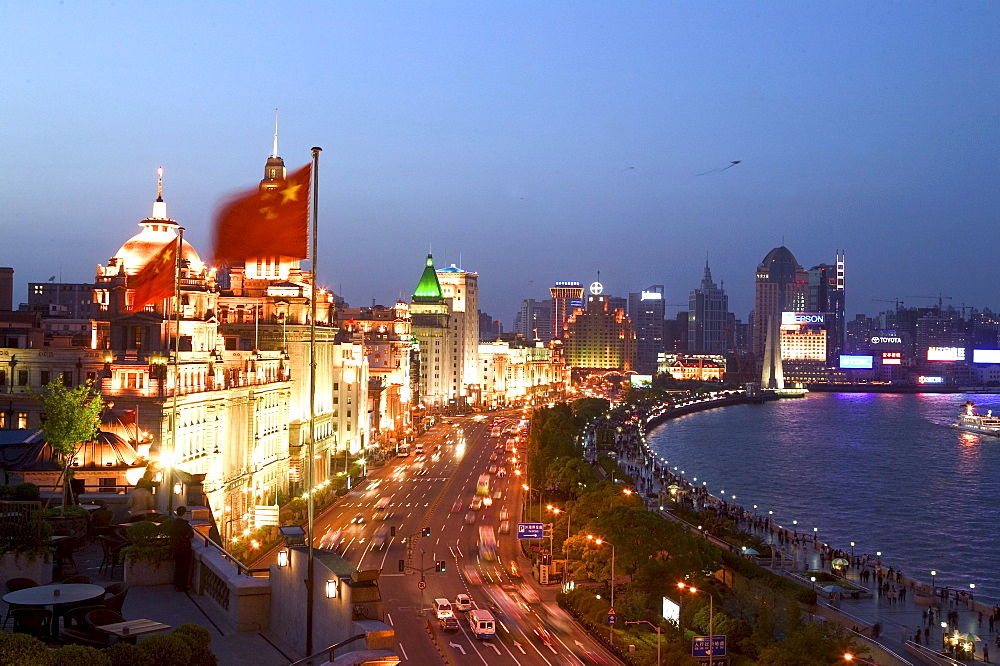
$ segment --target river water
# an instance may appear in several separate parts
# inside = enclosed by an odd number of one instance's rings
[[[976,596],[997,604],[1000,595],[1000,438],[962,433],[949,427],[967,399],[975,402],[977,411],[1000,410],[999,395],[814,393],[804,398],[721,408],[669,420],[649,433],[647,439],[652,449],[698,485],[706,482],[711,495],[734,501],[750,511],[755,503],[759,515],[771,511],[777,524],[811,534],[816,527],[821,541],[849,550],[853,540],[857,554],[882,552],[882,561],[921,581],[931,582],[930,570],[936,570],[935,584],[968,590],[971,582]]]

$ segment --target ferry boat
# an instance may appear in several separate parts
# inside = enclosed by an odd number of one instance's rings
[[[975,413],[974,408],[975,404],[969,401],[964,406],[964,411],[959,414],[953,427],[965,431],[980,434],[1000,436],[1000,416],[992,416],[992,410],[988,410],[985,415]]]

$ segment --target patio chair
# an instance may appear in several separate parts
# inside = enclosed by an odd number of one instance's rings
[[[52,611],[42,608],[17,608],[10,612],[14,620],[13,629],[13,633],[26,633],[43,639],[50,636],[52,615]]]
[[[105,608],[116,612],[121,613],[128,591],[127,587],[120,592],[106,596],[102,602]]]
[[[92,584],[92,580],[91,577],[83,575],[74,575],[65,578],[60,582],[63,584]]]
[[[107,647],[111,644],[111,637],[103,632],[95,630],[85,630],[70,628],[62,628],[59,633],[60,640],[64,643],[94,647],[99,649]]]
[[[64,623],[67,628],[71,628],[79,630],[87,630],[89,626],[86,621],[86,617],[91,611],[100,610],[105,610],[105,606],[96,604],[88,601],[88,605],[83,605],[72,608],[64,616]]]
[[[11,592],[32,587],[38,586],[38,583],[28,578],[18,577],[7,580],[5,584],[7,591]],[[5,615],[1,629],[5,630],[7,623],[11,616],[11,611],[21,608],[38,608],[34,606],[20,604],[9,604],[6,616]]]
[[[101,534],[98,538],[102,546],[103,557],[99,569],[100,572],[106,575],[113,576],[115,567],[122,565],[121,554],[121,550],[129,543]]]
[[[125,618],[119,613],[105,608],[100,608],[88,612],[85,616],[86,625],[88,630],[96,629],[96,627],[115,623],[124,622]]]

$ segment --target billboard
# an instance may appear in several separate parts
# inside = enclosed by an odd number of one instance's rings
[[[882,365],[901,365],[902,357],[902,352],[882,352]]]
[[[940,347],[930,346],[927,351],[927,361],[965,361],[965,349],[958,347]]]
[[[840,368],[845,369],[873,369],[873,356],[869,355],[840,355]]]
[[[662,616],[667,620],[679,625],[680,615],[680,608],[678,604],[663,596],[662,603]]]
[[[825,313],[793,312],[783,312],[781,324],[786,325],[815,324],[825,324]]]
[[[973,352],[973,363],[992,364],[1000,364],[1000,350],[988,349],[975,349]]]
[[[652,382],[652,375],[640,375],[630,375],[630,386],[637,388],[647,388],[651,386]]]
[[[944,377],[936,376],[924,376],[922,375],[918,377],[918,382],[921,384],[943,384],[945,381]]]

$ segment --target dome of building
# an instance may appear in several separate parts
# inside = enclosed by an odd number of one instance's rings
[[[791,251],[786,246],[781,246],[771,250],[765,257],[758,269],[758,274],[765,273],[770,280],[784,282],[794,280],[796,272],[802,270]]]
[[[177,224],[172,220],[148,218],[140,223],[142,230],[123,244],[113,256],[116,266],[124,266],[125,272],[129,275],[134,275],[160,250],[177,236]],[[184,240],[182,257],[189,262],[191,270],[200,273],[204,268],[204,263],[196,251],[188,242]]]
[[[780,246],[771,250],[766,256],[762,262],[762,265],[769,265],[775,263],[789,263],[797,266],[797,262],[794,256],[788,248],[784,246]]]

